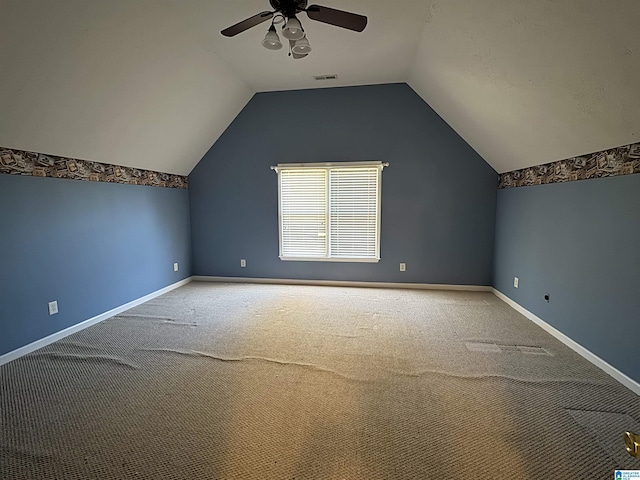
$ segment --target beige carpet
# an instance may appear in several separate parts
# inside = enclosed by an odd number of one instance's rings
[[[611,479],[615,468],[640,469],[640,461],[625,454],[622,433],[640,422],[640,399],[489,293],[473,293],[294,286],[212,284],[192,283],[0,368],[1,397],[0,478],[9,479],[454,479]]]

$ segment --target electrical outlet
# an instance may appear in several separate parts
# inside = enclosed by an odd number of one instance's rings
[[[53,301],[48,303],[48,307],[49,315],[54,315],[58,313],[58,306],[57,301]]]
[[[405,272],[406,270],[406,263],[400,263],[400,267],[399,267],[401,272]]]
[[[177,262],[173,264],[174,273],[175,271],[176,273],[179,269],[179,265]]]
[[[519,286],[519,279],[518,277],[514,277],[513,286],[516,288],[520,287]]]
[[[247,267],[246,266],[246,259],[241,259],[240,262],[240,266],[243,268]]]

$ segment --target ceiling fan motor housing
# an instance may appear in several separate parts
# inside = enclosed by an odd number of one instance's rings
[[[302,12],[306,9],[308,1],[306,0],[269,0],[271,5],[274,10],[282,13],[286,17],[291,17],[298,13]]]

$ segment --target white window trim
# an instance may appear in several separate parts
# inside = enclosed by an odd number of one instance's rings
[[[347,263],[378,263],[380,259],[381,195],[382,170],[390,164],[379,161],[366,161],[364,162],[335,162],[313,163],[302,163],[280,164],[271,167],[278,175],[278,218],[279,240],[279,259],[284,261],[336,262]],[[374,167],[379,167],[377,208],[376,243],[375,248],[376,254],[376,258],[366,257],[300,257],[282,256],[282,250],[283,238],[281,186],[281,177],[279,174],[281,169],[302,169],[306,168],[321,169],[327,170],[338,167],[363,167],[361,166]],[[329,189],[329,183],[326,188]]]

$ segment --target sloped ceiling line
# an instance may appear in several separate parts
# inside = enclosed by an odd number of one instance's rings
[[[309,57],[296,62],[280,52],[268,52],[260,44],[267,29],[257,27],[230,39],[219,34],[222,29],[267,7],[267,0],[191,0],[182,3],[171,0],[113,0],[105,2],[30,0],[0,0],[3,22],[0,50],[0,106],[0,146],[111,163],[186,176],[257,92],[327,87],[312,76],[338,73],[337,86],[406,82],[473,148],[500,174],[612,147],[637,143],[640,139],[640,68],[639,1],[563,0],[546,1],[512,0],[403,0],[402,8],[388,0],[323,0],[321,4],[366,15],[370,21],[362,34],[302,18],[314,51]]]

